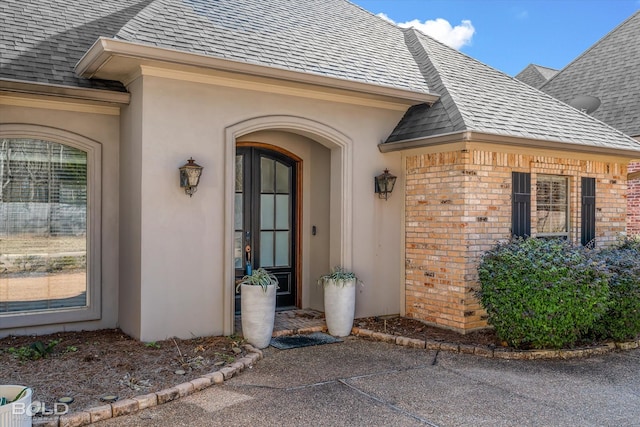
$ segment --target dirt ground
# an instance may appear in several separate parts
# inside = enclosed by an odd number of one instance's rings
[[[122,399],[165,389],[217,370],[245,355],[241,339],[230,337],[210,337],[185,340],[173,339],[151,343],[144,343],[133,339],[116,329],[86,332],[67,332],[35,337],[31,336],[9,337],[0,340],[0,377],[3,384],[27,385],[33,389],[33,400],[44,402],[49,408],[61,397],[71,397],[75,400],[69,405],[72,412],[106,404],[100,399],[110,394]],[[46,347],[52,342],[57,342],[47,356],[34,360],[24,356],[35,342],[40,342]]]
[[[29,336],[0,338],[0,377],[5,384],[27,385],[34,390],[33,399],[43,402],[49,407],[62,397],[71,397],[75,400],[69,405],[72,412],[105,404],[101,399],[110,394],[122,399],[161,390],[217,370],[245,355],[241,337],[211,337],[144,343],[132,339],[118,329],[88,332],[67,332],[35,337]],[[497,343],[494,333],[489,330],[462,335],[455,332],[425,325],[418,321],[401,317],[389,318],[370,317],[355,320],[354,325],[366,329],[415,338],[472,344],[488,345]],[[36,342],[41,342],[45,347],[52,342],[57,342],[46,357],[33,360],[23,357]]]
[[[419,321],[412,319],[397,316],[388,318],[382,317],[373,317],[356,319],[354,325],[361,328],[405,337],[425,340],[438,341],[462,344],[473,344],[485,346],[499,346],[500,343],[492,329],[487,329],[468,333],[464,335],[451,330],[426,325]]]

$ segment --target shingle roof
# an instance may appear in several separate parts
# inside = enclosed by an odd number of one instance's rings
[[[640,11],[638,11],[605,36],[562,70],[540,88],[545,92],[568,103],[578,96],[588,95],[600,98],[601,106],[590,115],[632,136],[640,136]]]
[[[0,78],[82,87],[117,90],[124,91],[121,83],[78,78],[72,68],[99,36],[113,37],[123,25],[144,8],[152,0],[121,0],[98,1],[86,0],[58,1],[18,0],[2,0],[0,4],[1,29],[0,36]]]
[[[116,37],[124,40],[208,55],[250,63],[428,93],[428,88],[410,54],[405,48],[402,33],[394,26],[351,3],[341,0],[282,0],[278,1],[234,0],[157,0],[124,26]]]
[[[465,55],[413,29],[409,29],[405,32],[407,44],[419,63],[428,85],[442,97],[430,108],[424,105],[411,108],[390,136],[386,142],[393,142],[417,138],[441,135],[454,132],[467,131],[561,142],[580,145],[636,150],[640,149],[640,144],[622,133],[546,94],[537,90],[522,82]]]
[[[558,70],[553,69],[534,64],[529,64],[528,66],[515,76],[515,78],[523,82],[528,84],[533,87],[538,88],[541,86],[558,73]]]
[[[0,12],[6,17],[0,37],[0,47],[3,52],[0,68],[0,77],[68,85],[113,88],[121,85],[80,79],[73,74],[73,67],[99,36],[112,37],[128,41],[268,66],[426,93],[430,92],[404,43],[402,32],[395,26],[348,2],[341,0],[105,0],[98,1],[80,0],[54,1],[28,0],[11,0],[0,3]]]
[[[79,78],[72,72],[75,64],[99,36],[278,68],[424,93],[440,93],[441,99],[432,106],[420,105],[410,109],[388,140],[393,141],[467,130],[552,141],[613,148],[638,149],[638,143],[563,103],[493,69],[414,30],[403,30],[344,0],[100,0],[3,0],[0,4],[3,29],[0,33],[0,78],[115,90],[125,90],[120,83]]]

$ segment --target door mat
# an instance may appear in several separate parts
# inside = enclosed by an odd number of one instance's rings
[[[270,345],[278,349],[283,350],[318,345],[342,342],[342,340],[327,334],[319,332],[315,332],[310,334],[286,336],[282,336],[271,339]]]

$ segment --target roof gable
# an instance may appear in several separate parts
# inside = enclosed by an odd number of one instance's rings
[[[580,96],[593,96],[601,101],[601,106],[590,115],[632,136],[640,136],[640,11],[638,11],[605,36],[564,68],[554,77],[541,87],[543,91],[567,103]]]
[[[553,69],[546,67],[541,66],[534,64],[529,64],[528,66],[515,76],[515,78],[523,82],[528,84],[533,87],[538,88],[545,83],[556,74],[557,74],[558,70]]]

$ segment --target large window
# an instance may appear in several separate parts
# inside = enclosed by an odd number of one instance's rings
[[[88,210],[90,198],[90,165],[94,163],[96,154],[79,148],[45,140],[13,138],[2,138],[0,142],[0,322],[7,326],[22,326],[26,322],[16,321],[15,316],[25,318],[25,315],[42,314],[49,317],[35,322],[44,323],[95,318],[97,300],[91,296],[90,273],[88,259],[90,244],[90,217]],[[75,311],[93,314],[76,317],[51,317],[50,313],[71,312]]]
[[[553,236],[564,237],[568,236],[569,224],[569,210],[568,181],[567,177],[548,175],[537,175],[536,196],[537,230],[538,236]]]

